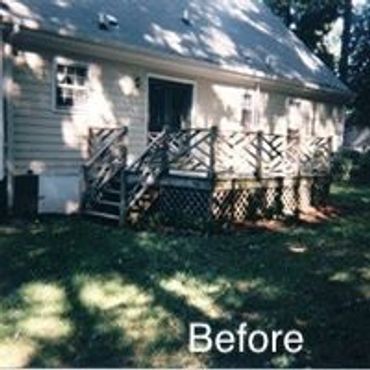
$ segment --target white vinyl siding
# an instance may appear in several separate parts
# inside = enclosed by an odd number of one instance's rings
[[[146,143],[145,104],[145,75],[140,69],[120,64],[108,63],[104,61],[81,60],[89,66],[89,109],[82,111],[73,107],[65,111],[55,110],[53,87],[53,65],[54,55],[20,51],[15,59],[14,76],[14,149],[16,173],[20,174],[31,170],[37,173],[68,174],[78,174],[87,155],[87,140],[89,127],[115,127],[129,126],[130,157],[135,157],[142,151]],[[143,82],[141,87],[137,89],[134,82],[135,78],[139,78]]]
[[[147,142],[147,76],[152,73],[166,74],[166,71],[157,71],[134,66],[100,60],[93,60],[74,55],[66,57],[85,63],[89,68],[89,110],[83,111],[73,108],[64,113],[54,109],[53,98],[53,61],[56,56],[46,52],[40,53],[20,51],[15,59],[13,96],[14,106],[14,152],[16,173],[21,174],[31,170],[38,174],[74,175],[80,172],[82,163],[87,157],[87,136],[89,127],[118,127],[127,126],[129,130],[129,160],[133,160],[145,149]],[[340,133],[343,122],[339,119],[341,107],[299,98],[299,109],[289,116],[288,101],[291,97],[283,94],[261,91],[258,95],[258,101],[253,100],[256,118],[253,129],[273,133],[286,134],[289,127],[289,121],[299,122],[301,132],[306,134],[313,133],[320,136],[337,135],[336,143],[341,143]],[[225,130],[242,130],[243,97],[247,94],[256,94],[256,86],[237,86],[214,81],[190,75],[171,75],[175,78],[182,78],[194,80],[197,86],[194,110],[196,114],[192,123],[195,127],[209,127],[216,125]]]

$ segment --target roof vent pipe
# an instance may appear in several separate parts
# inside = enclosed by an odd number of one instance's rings
[[[183,23],[188,26],[191,26],[192,24],[190,17],[189,10],[187,9],[186,8],[183,12],[182,18],[181,18]]]
[[[5,23],[13,23],[12,18],[11,11],[9,5],[5,3],[0,0],[0,22]]]
[[[98,17],[99,19],[99,27],[101,30],[105,30],[107,31],[111,29],[112,28],[118,28],[119,26],[119,24],[117,18],[109,14],[105,13],[99,13]]]
[[[10,10],[10,8],[8,4],[3,2],[3,1],[0,0],[0,9],[1,11],[5,11],[9,12]]]

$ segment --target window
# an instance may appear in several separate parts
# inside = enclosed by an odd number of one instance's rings
[[[302,129],[304,124],[303,119],[303,114],[301,100],[300,100],[296,98],[289,98],[288,100],[288,104],[287,108],[288,116],[287,115],[288,121],[288,129],[295,130],[297,130]]]
[[[289,98],[288,102],[289,106],[294,108],[299,109],[301,106],[301,101],[299,99],[293,98]]]
[[[243,128],[248,130],[252,129],[253,125],[253,95],[250,93],[245,93],[244,97],[243,98],[242,115],[241,124]]]
[[[192,107],[194,92],[194,84],[171,80],[167,80],[163,78],[149,77],[149,131],[154,132],[159,132],[166,126],[172,131],[176,131],[187,128],[191,125]]]
[[[88,90],[87,86],[88,78],[88,69],[86,65],[75,63],[57,62],[55,69],[55,90],[56,88],[55,97],[55,104],[57,109],[68,109],[74,107],[81,107],[86,104],[88,96]]]

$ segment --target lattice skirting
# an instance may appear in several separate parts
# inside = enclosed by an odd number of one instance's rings
[[[208,224],[213,221],[220,223],[238,223],[265,218],[273,218],[285,216],[293,216],[310,207],[317,207],[325,204],[329,194],[330,178],[303,178],[288,180],[269,180],[264,183],[255,181],[244,183],[231,182],[226,185],[216,186],[214,190],[195,189],[186,187],[165,186],[161,187],[158,201],[152,214],[156,214],[163,222],[171,224],[179,224],[183,226],[188,226],[193,224],[197,226]]]
[[[197,189],[178,187],[167,186],[165,187],[161,187],[158,201],[155,210],[152,214],[157,214],[160,220],[168,224],[183,226],[187,226],[198,225],[202,226],[210,221],[210,202],[212,193],[210,191]]]
[[[291,204],[294,204],[294,193],[288,188],[281,189],[275,188],[250,188],[248,189],[220,190],[215,192],[213,200],[213,208],[212,208],[214,219],[219,221],[240,222],[261,218],[271,217],[282,213],[283,209],[290,209],[292,208]]]
[[[314,182],[312,184],[312,206],[317,207],[324,206],[327,204],[330,192],[331,180],[330,178],[326,177],[319,177],[321,178],[316,178]]]

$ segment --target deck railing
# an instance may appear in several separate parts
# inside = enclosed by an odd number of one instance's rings
[[[309,136],[268,134],[261,132],[233,131],[221,131],[213,129],[199,129],[183,130],[172,133],[167,133],[164,137],[165,157],[167,162],[168,170],[177,171],[193,172],[197,174],[240,177],[257,177],[264,178],[324,175],[330,173],[330,168],[332,149],[332,137],[317,137]],[[153,141],[160,133],[149,133],[149,142]]]
[[[330,173],[332,149],[332,137],[324,137],[269,134],[261,132],[235,131],[212,129],[190,129],[173,132],[166,129],[157,133],[149,132],[147,149],[129,169],[140,172],[146,167],[161,167],[161,172],[181,173],[190,173],[201,176],[209,176],[253,178],[268,178],[324,175]],[[104,165],[109,167],[104,178],[111,177],[112,172],[118,166],[112,166],[116,151],[122,155],[122,138],[127,136],[125,130],[97,129],[90,131],[89,145],[91,158],[85,167],[91,168],[90,172],[96,177],[96,170],[104,171]]]
[[[193,174],[208,175],[214,171],[214,159],[215,137],[215,131],[207,129],[190,129],[173,132],[165,130],[164,133],[164,141],[162,149],[164,152],[162,157],[165,161],[166,170],[175,173],[178,171],[187,172],[192,172]],[[163,135],[163,133],[149,133],[149,145],[154,142],[159,135]]]
[[[279,135],[260,132],[232,131],[221,131],[215,128],[209,129],[192,129],[173,132],[166,129],[159,133],[150,133],[146,149],[131,165],[127,166],[128,135],[126,129],[90,129],[89,147],[90,157],[83,167],[85,189],[82,205],[83,209],[93,215],[101,215],[118,220],[123,225],[130,211],[134,214],[143,213],[159,198],[162,190],[160,185],[167,181],[181,183],[183,187],[185,182],[200,185],[209,189],[216,183],[212,180],[250,180],[255,183],[263,184],[265,179],[288,178],[321,176],[325,179],[330,172],[332,148],[332,138],[310,137],[301,137],[297,135]],[[192,209],[195,203],[202,209],[207,209],[208,217],[213,217],[210,208],[212,202],[208,196],[204,199],[204,188],[202,194],[187,192],[181,195],[185,201],[183,205]],[[229,207],[235,200],[227,201],[223,198],[222,203]],[[195,177],[202,177],[208,181],[195,181]],[[177,195],[173,195],[170,202],[178,200]],[[234,192],[225,191],[233,196]],[[180,194],[176,189],[174,194]]]

